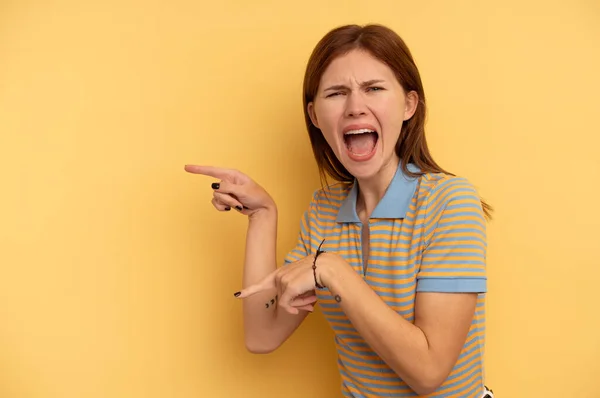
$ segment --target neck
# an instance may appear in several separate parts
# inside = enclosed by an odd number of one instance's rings
[[[383,166],[377,174],[368,179],[361,179],[357,181],[359,189],[357,204],[357,212],[360,218],[364,220],[368,219],[381,199],[382,199],[397,170],[399,164],[399,160],[395,155],[392,160]]]

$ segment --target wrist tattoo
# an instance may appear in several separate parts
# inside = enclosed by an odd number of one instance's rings
[[[342,299],[340,295],[335,295],[334,297],[335,301],[339,303],[340,301],[341,303]]]
[[[269,301],[270,302],[265,303],[265,308],[267,309],[271,307],[269,306],[273,306],[276,302],[278,298],[278,295],[276,295],[276,296]]]

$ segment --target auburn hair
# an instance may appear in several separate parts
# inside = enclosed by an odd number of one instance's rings
[[[367,52],[390,67],[405,92],[416,91],[419,101],[414,115],[403,124],[395,150],[400,159],[403,172],[414,178],[426,173],[442,173],[454,175],[438,165],[433,158],[429,150],[425,135],[426,103],[424,90],[419,71],[409,49],[403,40],[396,32],[380,24],[356,25],[352,24],[338,27],[328,32],[317,44],[310,57],[306,68],[303,85],[303,101],[305,120],[313,151],[322,181],[326,181],[328,175],[337,181],[347,183],[354,181],[353,177],[337,158],[325,139],[320,129],[313,124],[308,113],[308,104],[313,101],[317,93],[322,75],[334,59],[355,49],[359,49]],[[486,218],[491,219],[492,207],[483,200],[481,202]],[[419,172],[411,172],[407,167],[410,162],[418,167]]]

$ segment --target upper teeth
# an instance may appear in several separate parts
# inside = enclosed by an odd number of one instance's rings
[[[348,131],[345,133],[346,135],[353,134],[373,133],[375,133],[375,131],[368,129],[360,129],[356,130],[352,130]]]

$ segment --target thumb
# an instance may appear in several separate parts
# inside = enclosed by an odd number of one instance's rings
[[[251,296],[257,293],[277,288],[276,287],[275,280],[275,276],[278,271],[274,271],[274,272],[270,274],[260,282],[249,286],[234,294],[235,298],[243,299]]]

